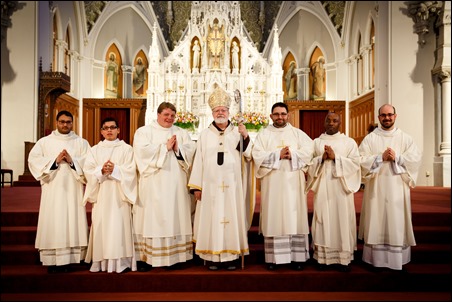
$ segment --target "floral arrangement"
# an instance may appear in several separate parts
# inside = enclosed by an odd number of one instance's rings
[[[241,114],[239,113],[233,116],[232,121],[233,124],[236,125],[242,120],[244,125],[245,125],[246,129],[250,130],[254,130],[258,131],[263,127],[267,126],[269,121],[267,117],[263,114],[258,112],[245,112]]]
[[[196,126],[199,124],[199,117],[192,113],[193,112],[180,111],[176,113],[174,125],[178,126],[185,129],[194,131]]]

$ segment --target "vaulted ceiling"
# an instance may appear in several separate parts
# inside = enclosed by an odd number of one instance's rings
[[[283,1],[239,1],[241,11],[241,15],[244,25],[255,45],[261,52],[264,48],[281,5]],[[150,1],[153,7],[167,44],[169,50],[173,50],[186,28],[190,19],[191,5],[192,1],[171,1],[171,10],[168,10],[168,1]],[[342,35],[342,28],[345,5],[345,1],[321,1],[322,4],[339,34]],[[106,4],[106,1],[84,1],[88,31],[91,30]],[[263,2],[264,9],[260,10]]]

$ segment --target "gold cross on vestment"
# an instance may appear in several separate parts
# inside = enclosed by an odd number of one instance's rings
[[[225,225],[229,223],[229,221],[225,219],[225,218],[224,216],[223,221],[219,222],[223,224],[224,224],[224,228],[227,226]]]
[[[222,187],[222,192],[224,192],[224,189],[229,187],[229,186],[224,184],[224,180],[220,186],[221,189]]]
[[[277,148],[285,148],[286,146],[283,139],[282,141],[281,139],[281,145],[277,146]]]

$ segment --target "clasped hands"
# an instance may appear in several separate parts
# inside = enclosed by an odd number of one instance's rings
[[[63,149],[59,154],[56,159],[56,163],[59,165],[62,161],[64,161],[71,165],[72,167],[73,163],[72,157],[69,154],[66,149]]]
[[[167,150],[170,151],[172,150],[177,153],[178,151],[178,144],[177,139],[175,134],[168,139],[168,140],[166,144],[167,146]]]
[[[287,147],[283,147],[280,152],[280,159],[286,159],[291,160],[291,153],[289,147],[290,146],[285,146]]]
[[[324,152],[322,156],[322,162],[326,160],[335,160],[335,154],[333,149],[329,145],[325,145],[324,148]]]
[[[383,161],[395,161],[396,159],[396,154],[394,150],[389,147],[387,147],[387,149],[383,152],[382,157]]]
[[[101,171],[103,175],[111,175],[114,169],[114,163],[109,160],[106,162],[105,162],[103,166]]]

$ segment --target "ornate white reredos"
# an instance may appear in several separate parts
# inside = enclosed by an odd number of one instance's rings
[[[199,129],[204,129],[212,120],[211,110],[206,103],[216,83],[231,95],[234,101],[234,90],[239,89],[241,94],[243,112],[254,111],[269,114],[272,106],[275,102],[283,101],[282,80],[283,71],[281,63],[282,54],[279,45],[277,28],[274,28],[273,42],[271,56],[267,61],[253,44],[246,32],[241,20],[239,1],[192,1],[191,18],[188,27],[175,47],[168,57],[160,59],[156,29],[154,25],[153,40],[149,52],[149,59],[146,121],[146,125],[155,119],[158,105],[164,100],[173,103],[179,111],[190,111],[200,116],[200,122]],[[200,47],[199,60],[197,65],[193,62],[195,41],[196,39]],[[239,104],[233,101],[230,109],[231,117],[239,111]],[[238,45],[238,57],[234,58],[233,52],[237,50]]]

